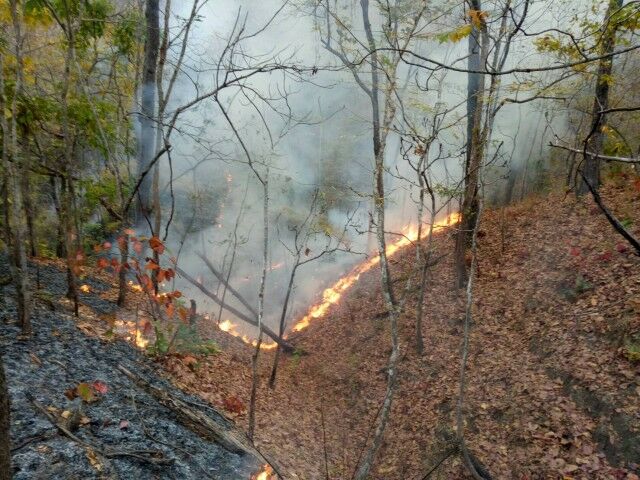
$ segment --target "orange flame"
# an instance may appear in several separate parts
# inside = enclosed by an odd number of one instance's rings
[[[255,347],[257,344],[257,340],[252,340],[246,335],[244,335],[237,331],[237,325],[227,319],[222,322],[218,324],[218,328],[223,331],[233,336],[241,339],[244,343],[249,344]],[[274,341],[273,343],[261,343],[260,349],[268,350],[275,349],[277,345]]]
[[[377,255],[356,266],[348,275],[338,280],[335,284],[324,290],[322,300],[317,304],[310,307],[307,314],[293,326],[292,331],[298,332],[308,327],[313,319],[321,317],[325,315],[328,309],[339,301],[345,291],[351,287],[359,278],[364,273],[379,263],[380,257]],[[402,248],[418,240],[418,225],[409,225],[403,229],[402,236],[396,241],[387,245],[386,250],[386,254],[389,258]],[[433,228],[434,233],[460,221],[460,214],[456,212],[441,221],[434,223]]]
[[[121,332],[126,340],[133,343],[141,349],[145,349],[149,343],[149,339],[145,338],[142,332],[136,323],[137,322],[129,321],[117,320],[114,324],[117,331]]]
[[[353,268],[351,272],[323,291],[322,300],[318,303],[310,307],[306,315],[293,325],[292,331],[298,332],[308,327],[313,319],[323,317],[332,305],[338,303],[345,291],[349,289],[363,274],[379,263],[380,259],[379,255],[376,255]],[[418,240],[418,225],[413,224],[405,227],[400,238],[392,243],[387,244],[386,255],[390,258],[402,248]],[[258,341],[251,339],[237,331],[237,325],[227,319],[217,325],[221,330],[241,339],[244,343],[256,346]],[[449,226],[459,223],[461,215],[457,212],[451,214],[444,219],[433,224],[433,234],[438,232]],[[278,345],[274,342],[261,345],[261,349],[268,350],[275,349]],[[424,238],[428,233],[428,227],[422,231]],[[279,268],[282,264],[275,264],[271,268]],[[267,477],[255,477],[259,478],[269,478]]]
[[[82,292],[87,293],[89,293],[91,290],[90,286],[86,284],[84,284],[79,287],[79,288]]]
[[[264,465],[261,471],[255,475],[252,475],[251,480],[270,480],[273,478],[275,473],[273,469],[270,465],[266,464],[267,465]]]
[[[134,291],[138,292],[142,292],[143,290],[142,286],[138,284],[134,284],[133,281],[129,280],[128,283],[129,287]]]

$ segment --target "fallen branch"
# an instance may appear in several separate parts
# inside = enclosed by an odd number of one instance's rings
[[[204,413],[191,407],[184,401],[169,393],[164,390],[152,385],[141,377],[134,374],[123,366],[118,364],[118,369],[136,385],[157,400],[160,404],[169,409],[176,415],[176,419],[183,425],[204,438],[215,442],[219,444],[228,451],[235,453],[247,453],[253,449],[243,442],[231,428],[227,426],[223,426]]]
[[[591,184],[586,177],[583,172],[580,172],[583,179],[596,203],[602,211],[609,222],[619,234],[623,236],[634,248],[636,250],[636,254],[640,255],[640,243],[622,224],[608,209],[604,204],[598,192]]]
[[[259,327],[257,318],[252,318],[241,311],[225,303],[214,293],[205,288],[202,284],[178,267],[176,267],[176,272],[200,290],[204,294],[218,304],[238,318],[254,326]],[[262,331],[277,343],[278,343],[283,350],[287,352],[294,352],[294,346],[285,340],[280,338],[273,330],[263,324],[262,327]]]
[[[578,149],[562,145],[556,144],[550,142],[549,145],[551,147],[566,150],[570,152],[576,153],[584,155],[586,151],[586,155],[592,157],[596,157],[601,160],[608,161],[612,161],[624,163],[636,164],[640,164],[640,158],[626,157],[612,156],[608,155],[596,154],[592,152]]]
[[[50,422],[54,426],[63,434],[72,440],[86,448],[92,449],[98,454],[107,458],[124,457],[132,458],[157,465],[167,465],[172,464],[174,460],[169,458],[164,457],[164,452],[157,450],[130,451],[105,449],[79,438],[63,425],[57,421],[55,417],[39,402],[34,398],[30,398],[32,403]]]
[[[255,309],[246,301],[242,295],[229,284],[223,276],[211,263],[201,252],[198,255],[216,278],[230,291],[251,314],[257,318],[258,315]]]
[[[203,412],[192,408],[189,403],[166,391],[154,386],[139,376],[134,374],[122,365],[118,365],[118,369],[137,386],[156,399],[159,403],[173,412],[180,423],[202,437],[217,443],[230,452],[250,455],[265,464],[269,464],[279,476],[278,469],[274,462],[254,447],[244,433],[240,431],[224,416],[211,407],[206,407],[221,417],[227,425],[222,425]]]

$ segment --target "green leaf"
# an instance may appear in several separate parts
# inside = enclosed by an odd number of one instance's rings
[[[76,388],[77,395],[83,400],[88,403],[95,401],[96,397],[93,390],[89,384],[84,382],[79,384]]]

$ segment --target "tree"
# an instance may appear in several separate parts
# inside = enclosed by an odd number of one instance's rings
[[[387,142],[397,111],[397,93],[398,69],[401,58],[400,52],[406,50],[414,38],[426,9],[426,5],[403,1],[393,5],[377,4],[381,18],[382,42],[387,49],[383,55],[378,52],[379,47],[370,19],[369,0],[360,0],[360,14],[365,38],[360,38],[347,26],[350,22],[338,16],[338,6],[332,8],[330,2],[319,1],[317,6],[324,11],[325,29],[321,41],[325,49],[334,55],[351,74],[357,84],[368,98],[371,110],[373,177],[372,208],[371,216],[377,242],[377,251],[380,261],[380,277],[384,301],[390,323],[391,351],[387,367],[387,387],[371,442],[358,464],[353,478],[361,480],[367,477],[381,443],[389,417],[396,387],[397,372],[400,350],[398,331],[398,321],[400,306],[392,281],[386,250],[387,243],[385,226],[386,206],[385,185]],[[350,59],[351,45],[359,45],[362,49],[358,52],[365,60],[370,73],[368,81],[360,70],[359,64]]]
[[[10,480],[12,476],[11,468],[10,415],[9,397],[2,357],[0,355],[0,480]]]
[[[600,160],[599,155],[603,153],[603,143],[605,134],[606,118],[606,111],[609,107],[610,87],[613,81],[613,57],[600,59],[598,66],[595,82],[595,88],[590,131],[585,140],[585,150],[589,149],[593,154],[584,156],[583,177],[580,182],[577,194],[582,195],[590,191],[587,183],[597,190],[600,184]],[[601,47],[598,52],[606,55],[613,53],[616,45],[616,34],[621,25],[614,15],[623,7],[623,0],[609,0],[608,5],[602,27],[602,35],[600,41]]]
[[[12,278],[16,291],[18,322],[21,327],[23,335],[29,335],[31,331],[31,301],[30,297],[26,249],[25,245],[26,241],[23,213],[23,200],[20,182],[20,171],[24,166],[24,158],[21,154],[18,136],[18,119],[19,99],[22,95],[24,68],[22,51],[23,45],[23,39],[21,26],[23,10],[23,5],[16,0],[11,0],[10,7],[14,40],[15,76],[13,92],[10,105],[7,105],[6,96],[7,89],[4,74],[5,61],[4,56],[0,51],[0,89],[2,113],[0,123],[3,135],[2,156],[6,174],[4,189],[5,227],[5,238],[11,252],[9,256],[10,270]]]
[[[145,174],[151,167],[156,148],[155,126],[157,119],[157,69],[160,41],[159,10],[159,0],[146,0],[145,15],[146,34],[144,48],[144,60],[141,83],[140,135],[138,141],[138,176],[142,181],[137,193],[138,197],[138,203],[139,221],[148,218],[153,209],[151,196],[152,177]]]

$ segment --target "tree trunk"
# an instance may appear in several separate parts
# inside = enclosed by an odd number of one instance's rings
[[[354,480],[366,480],[373,465],[375,456],[381,445],[386,425],[390,415],[396,384],[399,355],[398,319],[399,313],[392,282],[386,250],[385,225],[385,189],[384,180],[385,170],[384,166],[386,141],[391,123],[395,117],[395,106],[393,95],[395,88],[394,80],[389,79],[386,89],[383,124],[380,126],[379,93],[379,67],[375,42],[369,16],[369,0],[360,0],[363,17],[363,24],[371,57],[372,77],[371,99],[373,126],[373,147],[375,163],[373,196],[374,202],[374,214],[376,221],[376,235],[380,265],[382,290],[386,308],[389,316],[391,339],[391,351],[387,366],[387,386],[378,420],[371,444],[360,462],[354,475]]]
[[[255,420],[256,400],[258,381],[258,368],[259,356],[263,335],[264,298],[268,267],[269,237],[269,220],[268,216],[269,196],[269,172],[267,168],[265,178],[258,177],[263,186],[263,266],[258,297],[258,314],[257,316],[259,332],[257,341],[252,359],[252,383],[248,416],[248,437],[253,442],[255,430]]]
[[[603,153],[604,132],[603,128],[606,124],[606,114],[600,112],[609,108],[609,96],[613,63],[613,57],[609,57],[599,61],[595,90],[595,96],[592,111],[592,119],[590,135],[585,142],[585,147],[596,155],[585,155],[583,173],[585,178],[579,182],[578,195],[583,195],[590,191],[584,179],[597,191],[600,184],[600,160],[598,155]],[[602,49],[601,54],[606,55],[613,53],[616,43],[616,34],[619,24],[611,19],[611,15],[623,6],[623,0],[610,0],[603,24],[604,31],[602,37]]]
[[[463,288],[467,282],[466,259],[466,250],[469,245],[478,207],[478,172],[483,160],[484,149],[482,142],[483,96],[486,76],[482,73],[468,73],[467,110],[467,147],[464,176],[464,187],[459,230],[456,237],[455,252],[455,275],[457,288]],[[479,26],[472,22],[473,28],[469,40],[469,46],[468,69],[475,71],[485,69],[484,54],[487,46],[481,38],[485,27],[483,23]],[[471,4],[474,10],[481,11],[481,0],[472,0]]]
[[[30,313],[31,307],[30,302],[27,257],[25,244],[26,238],[23,217],[23,202],[19,176],[27,172],[18,172],[22,164],[22,158],[18,143],[17,119],[18,115],[18,96],[21,95],[23,82],[23,68],[21,22],[18,1],[12,0],[10,4],[15,38],[16,72],[14,91],[11,107],[11,121],[10,126],[3,112],[3,158],[5,162],[8,179],[7,184],[7,199],[11,195],[11,204],[9,210],[7,229],[11,252],[10,259],[10,269],[17,295],[17,304],[18,322],[24,335],[29,335],[31,331]],[[4,75],[2,74],[1,88],[4,93]],[[3,111],[7,110],[3,96]],[[5,66],[2,61],[0,67]]]
[[[125,306],[127,289],[126,276],[128,268],[124,268],[128,261],[129,245],[129,236],[123,232],[122,237],[122,241],[119,241],[120,257],[120,269],[118,273],[118,292],[117,305],[121,307]]]
[[[9,397],[2,357],[0,355],[0,480],[9,480],[12,478],[11,465],[10,437],[10,406]]]
[[[139,178],[147,169],[154,156],[155,144],[156,85],[157,64],[160,39],[159,16],[159,0],[147,0],[145,9],[146,31],[146,40],[144,50],[144,59],[142,79],[140,126],[140,133],[138,149],[138,174]],[[152,180],[151,175],[146,175],[142,182],[138,191],[138,205],[139,221],[152,212],[152,200],[151,196]]]
[[[282,309],[279,325],[278,338],[282,340],[284,334],[286,317],[289,302],[294,283],[296,273],[300,260],[300,254],[298,253],[294,266],[291,273]],[[277,368],[279,361],[281,350],[279,343],[276,349],[274,361],[269,381],[269,387],[274,388],[277,372]]]

